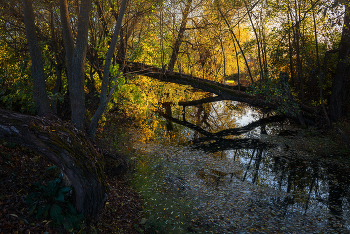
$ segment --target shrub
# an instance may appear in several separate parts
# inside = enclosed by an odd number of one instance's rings
[[[35,192],[30,193],[26,198],[26,203],[31,205],[29,209],[29,215],[36,214],[36,218],[45,218],[50,217],[54,225],[62,225],[67,231],[72,232],[76,229],[81,229],[84,218],[83,214],[78,214],[74,206],[71,202],[66,199],[73,187],[65,187],[63,186],[61,178],[57,178],[59,179],[49,181],[46,186],[42,186],[38,181],[36,184],[37,187]]]

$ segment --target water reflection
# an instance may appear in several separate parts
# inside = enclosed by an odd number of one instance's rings
[[[176,131],[176,126],[180,125],[187,128],[177,132],[178,135],[183,135],[193,147],[231,159],[241,166],[240,174],[235,174],[204,168],[198,169],[197,174],[208,186],[213,186],[217,189],[220,182],[226,177],[232,182],[232,177],[261,186],[266,186],[285,193],[285,197],[271,197],[266,200],[266,206],[271,206],[279,212],[275,214],[279,217],[284,217],[292,215],[296,212],[311,216],[314,222],[324,225],[337,232],[343,233],[350,231],[349,214],[349,205],[350,201],[349,188],[350,177],[346,167],[342,169],[340,165],[333,165],[331,160],[324,160],[292,147],[294,138],[298,134],[283,117],[273,115],[268,117],[258,111],[245,107],[238,103],[227,101],[221,101],[216,97],[209,97],[200,101],[179,103],[177,107],[171,104],[163,105],[164,109],[157,112],[166,119],[168,131]],[[168,127],[170,121],[178,125]],[[178,108],[181,112],[171,110]]]

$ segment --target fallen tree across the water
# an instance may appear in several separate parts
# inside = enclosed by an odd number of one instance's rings
[[[218,98],[227,100],[231,100],[249,104],[251,106],[266,109],[278,110],[281,105],[282,105],[281,100],[273,97],[261,95],[252,95],[248,93],[236,90],[239,88],[236,86],[232,86],[213,81],[208,80],[177,72],[175,72],[140,63],[134,62],[126,62],[124,66],[124,71],[128,74],[142,75],[157,79],[161,81],[186,85],[192,86],[194,88],[200,89],[204,91],[213,93],[221,97]],[[316,117],[316,109],[302,104],[298,103],[300,111],[306,116],[313,118]],[[283,113],[290,117],[301,120],[298,113],[294,113],[295,109],[291,107],[290,112]]]

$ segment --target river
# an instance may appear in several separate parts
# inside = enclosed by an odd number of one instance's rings
[[[161,112],[150,116],[148,121],[149,130],[138,127],[128,127],[127,131],[135,157],[136,169],[132,179],[132,184],[140,193],[144,203],[141,226],[149,233],[349,233],[350,225],[349,204],[350,200],[349,185],[350,178],[348,167],[337,160],[332,160],[335,156],[331,154],[326,157],[317,155],[319,144],[326,144],[328,139],[324,138],[313,128],[302,129],[291,121],[277,116],[273,113],[265,113],[237,102],[227,101],[219,101],[193,106],[165,105]]]

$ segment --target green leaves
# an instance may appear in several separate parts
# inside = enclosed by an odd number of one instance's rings
[[[117,82],[118,86],[121,86],[125,84],[126,83],[125,78],[124,76],[121,76],[117,78]]]
[[[297,115],[299,110],[299,106],[296,103],[289,100],[288,96],[282,85],[280,80],[275,78],[271,75],[272,76],[267,77],[263,84],[254,84],[250,85],[251,91],[248,92],[253,95],[262,95],[266,96],[265,103],[273,103],[278,104],[278,107],[276,111],[277,113],[288,114],[295,116]],[[290,91],[290,87],[288,83],[286,85],[286,89]]]
[[[54,204],[51,209],[50,211],[50,215],[53,221],[58,224],[61,224],[62,218],[62,211],[61,207],[55,204]]]
[[[63,187],[60,177],[59,179],[49,181],[46,186],[42,186],[38,181],[36,184],[37,188],[35,192],[29,194],[26,198],[26,203],[31,205],[29,210],[28,215],[36,214],[36,218],[45,218],[45,219],[49,216],[52,220],[54,225],[62,225],[67,231],[72,232],[76,229],[81,228],[82,222],[84,220],[84,216],[82,214],[78,214],[74,206],[66,199],[68,194],[73,189],[70,187]],[[48,168],[49,170],[54,168]]]
[[[47,205],[39,205],[36,217],[39,218],[37,217],[42,217],[46,218],[48,215],[49,210],[51,207],[51,205],[49,204],[45,204]]]
[[[111,65],[110,69],[110,73],[112,76],[116,76],[118,74],[119,68],[119,64],[114,64],[116,65]]]

